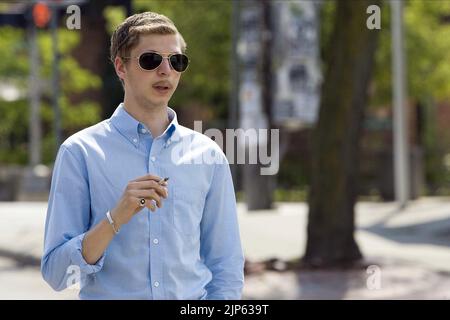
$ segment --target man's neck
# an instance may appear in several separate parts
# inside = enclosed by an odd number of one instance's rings
[[[145,125],[150,131],[153,137],[156,138],[160,136],[164,132],[168,126],[170,122],[168,117],[168,113],[167,106],[156,107],[146,107],[130,102],[125,99],[124,103],[124,107],[127,112],[133,117],[137,120]]]

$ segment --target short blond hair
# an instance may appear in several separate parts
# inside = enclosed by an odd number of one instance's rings
[[[178,35],[182,52],[185,53],[187,45],[184,39],[177,29],[174,23],[167,17],[161,14],[150,12],[144,12],[142,13],[134,14],[126,19],[116,28],[111,37],[110,54],[110,58],[113,64],[116,57],[118,56],[122,59],[128,57],[132,48],[138,44],[140,35],[145,34],[174,35]]]

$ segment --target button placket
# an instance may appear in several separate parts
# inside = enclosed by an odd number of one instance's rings
[[[160,257],[162,248],[159,244],[160,242],[162,229],[161,221],[161,217],[156,210],[154,215],[151,216],[150,231],[149,235],[151,240],[152,248],[150,251],[150,277],[152,280],[153,293],[152,294],[154,299],[164,299],[164,290],[159,289],[160,286],[162,286],[163,272],[163,262],[157,259],[157,257]],[[151,167],[153,167],[153,171],[150,171],[156,175],[160,173],[156,170],[154,170],[154,165],[151,162]]]

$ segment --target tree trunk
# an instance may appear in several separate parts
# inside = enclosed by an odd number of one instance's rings
[[[270,0],[263,0],[257,3],[262,7],[262,24],[263,32],[262,39],[261,62],[261,67],[260,71],[262,88],[262,109],[268,120],[268,128],[267,145],[271,147],[271,137],[270,130],[272,127],[271,105],[272,101],[272,69],[271,52],[272,40],[270,36],[265,36],[271,34],[272,26],[271,5]],[[243,171],[245,196],[248,210],[257,210],[272,209],[273,205],[273,196],[276,180],[274,175],[261,175],[261,169],[269,166],[260,164],[258,160],[258,164],[246,164]],[[275,150],[270,150],[270,154],[274,154]]]
[[[326,57],[327,70],[322,88],[321,102],[318,122],[312,137],[312,178],[309,196],[309,218],[307,230],[307,245],[303,263],[310,266],[319,267],[347,266],[361,259],[362,255],[354,238],[354,207],[357,196],[357,178],[359,154],[359,145],[364,117],[364,111],[368,98],[368,88],[372,73],[378,30],[369,30],[366,26],[366,19],[370,16],[365,12],[368,6],[374,4],[380,5],[380,1],[359,0],[361,1],[337,1],[334,30]]]

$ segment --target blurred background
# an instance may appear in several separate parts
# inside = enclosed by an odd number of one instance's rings
[[[109,60],[109,41],[114,28],[130,14],[149,10],[164,14],[173,20],[185,39],[191,63],[170,103],[182,124],[193,129],[195,120],[201,120],[203,129],[216,128],[225,133],[225,129],[279,129],[279,141],[267,152],[280,162],[276,175],[261,175],[259,170],[268,164],[236,164],[236,159],[230,160],[237,197],[242,240],[247,260],[243,299],[450,299],[450,285],[450,116],[450,0],[360,0],[356,1],[274,0],[163,0],[31,1],[4,1],[0,3],[0,248],[0,299],[77,299],[76,288],[57,293],[44,283],[39,272],[45,217],[53,163],[60,144],[73,133],[110,117],[123,97],[123,91]],[[270,145],[274,137],[268,135],[257,147]]]

